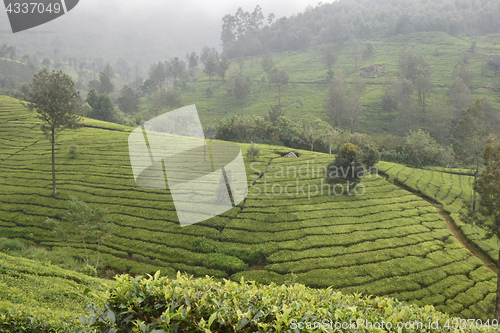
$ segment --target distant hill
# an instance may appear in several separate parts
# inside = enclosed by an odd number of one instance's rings
[[[407,50],[416,55],[421,55],[431,68],[430,80],[432,85],[426,104],[428,113],[424,115],[418,107],[413,129],[423,128],[437,137],[443,128],[437,127],[432,108],[440,102],[452,105],[448,92],[453,80],[452,76],[455,65],[464,63],[476,76],[473,98],[488,97],[496,109],[500,109],[500,74],[488,65],[489,57],[500,53],[500,33],[479,37],[452,36],[445,32],[425,32],[360,41],[360,55],[356,71],[349,44],[335,44],[334,48],[339,58],[332,67],[334,74],[342,71],[349,85],[358,77],[367,85],[362,99],[364,110],[355,131],[381,136],[389,134],[406,135],[405,130],[398,126],[396,113],[383,109],[381,102],[389,80],[394,79],[398,69],[398,57],[402,51]],[[261,56],[244,58],[243,75],[252,79],[251,91],[243,106],[243,111],[227,91],[226,84],[219,78],[212,78],[213,97],[207,97],[205,92],[209,85],[207,76],[200,72],[196,82],[189,82],[187,89],[181,91],[183,104],[197,104],[203,124],[215,127],[219,120],[241,114],[247,117],[267,114],[270,105],[278,103],[278,90],[274,86],[268,87],[268,79],[261,66]],[[312,114],[326,121],[330,121],[324,104],[329,87],[327,80],[327,70],[323,62],[324,45],[316,45],[300,51],[272,53],[276,67],[286,70],[290,76],[290,83],[282,89],[281,102],[286,117],[298,122],[305,114]],[[367,75],[364,69],[376,65],[379,70],[373,75]],[[361,54],[370,43],[374,52],[367,56]],[[238,60],[230,61],[235,68],[239,66]],[[471,47],[475,41],[477,45],[473,51]],[[498,120],[491,120],[497,123],[500,132],[500,124]]]

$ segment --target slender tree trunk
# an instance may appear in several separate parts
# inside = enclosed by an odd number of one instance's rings
[[[422,96],[423,102],[423,113],[425,116],[426,112],[426,95],[424,92]]]
[[[477,194],[474,185],[473,186],[473,194],[472,213],[472,221],[474,226],[475,226],[476,218],[476,198]],[[476,183],[479,170],[479,160],[480,159],[476,158],[476,168],[474,171],[474,184]]]
[[[55,130],[53,127],[51,136],[52,138],[52,175],[53,189],[53,193],[55,194],[57,193],[56,184],[55,162]]]
[[[98,241],[98,248],[97,255],[97,259],[95,267],[96,271],[97,269],[99,264],[100,252],[101,245],[101,241]]]
[[[85,255],[85,264],[88,265],[89,265],[88,254],[87,248],[86,245],[85,238],[82,237],[83,245],[84,245]]]
[[[278,94],[279,100],[278,104],[281,105],[280,103],[280,99],[281,91],[280,87],[278,87],[279,95]]]
[[[495,318],[498,322],[500,319],[500,269],[497,274],[497,290],[496,295],[495,314]],[[500,261],[500,249],[499,251],[499,263]],[[498,235],[497,236],[498,238]]]

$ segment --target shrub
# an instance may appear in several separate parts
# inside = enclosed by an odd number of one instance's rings
[[[89,265],[86,265],[78,271],[81,273],[92,277],[96,277],[97,276],[97,272],[95,268],[94,267]]]
[[[246,153],[246,156],[249,158],[253,159],[258,158],[261,154],[261,150],[259,146],[254,143],[252,143],[250,147],[248,149]]]
[[[199,237],[201,238],[196,239],[194,243],[194,247],[197,252],[206,253],[212,253],[216,252],[217,247],[217,243],[214,240],[203,237]]]
[[[68,152],[69,156],[71,159],[75,159],[77,157],[78,153],[78,146],[74,145],[71,145]]]
[[[221,282],[210,278],[194,279],[178,273],[177,278],[159,277],[159,272],[152,276],[141,279],[125,275],[118,277],[116,283],[108,291],[102,305],[89,305],[90,313],[87,318],[80,317],[82,324],[88,324],[102,332],[134,331],[147,332],[162,332],[166,330],[174,332],[263,332],[300,331],[292,326],[298,323],[303,324],[305,332],[324,331],[305,327],[305,323],[318,321],[318,318],[330,319],[335,323],[363,321],[373,323],[380,322],[382,317],[394,327],[399,322],[438,322],[437,332],[449,332],[443,325],[455,319],[437,311],[431,305],[420,308],[390,298],[364,297],[358,295],[345,295],[330,288],[324,289],[312,289],[296,283],[288,285],[263,285],[252,283],[227,281]],[[439,294],[433,299],[439,303],[445,299]],[[494,328],[487,329],[483,328],[483,332],[497,332]]]
[[[10,252],[23,253],[26,249],[26,245],[22,242],[18,240],[14,239],[6,239],[0,243],[0,251],[6,252]]]
[[[226,271],[225,272],[230,275],[247,269],[247,265],[240,259],[235,257],[220,253],[210,253],[207,257],[205,266],[213,269]]]

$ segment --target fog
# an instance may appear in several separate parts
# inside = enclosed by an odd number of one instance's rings
[[[182,56],[191,51],[198,51],[205,45],[220,48],[220,34],[223,15],[234,14],[239,6],[250,13],[259,3],[266,18],[270,13],[274,13],[276,18],[293,15],[303,11],[309,6],[317,6],[318,0],[273,0],[263,3],[238,0],[234,1],[226,0],[203,1],[199,0],[170,1],[158,0],[137,0],[133,1],[117,0],[80,0],[79,5],[62,17],[35,28],[14,34],[10,28],[5,10],[0,10],[0,44],[6,43],[16,46],[21,54],[27,53],[36,54],[40,57],[51,55],[55,48],[63,55],[84,58],[101,58],[105,61],[115,62],[119,57],[143,67],[152,62],[176,56]]]

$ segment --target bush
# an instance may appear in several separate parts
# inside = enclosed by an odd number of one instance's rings
[[[297,324],[303,324],[305,332],[320,331],[305,327],[305,322],[314,322],[319,318],[330,319],[336,324],[344,322],[363,320],[363,322],[378,323],[383,318],[394,326],[399,322],[438,322],[438,327],[444,327],[445,322],[450,322],[454,319],[445,314],[438,312],[432,306],[418,307],[389,298],[371,297],[363,297],[359,295],[345,295],[331,288],[323,289],[312,289],[296,283],[288,285],[262,285],[255,283],[226,281],[222,282],[209,278],[195,279],[178,273],[175,279],[159,277],[159,272],[153,276],[141,279],[125,275],[120,276],[107,293],[102,305],[88,307],[91,312],[87,317],[80,318],[83,324],[88,324],[102,332],[120,331],[161,332],[165,330],[179,332],[259,332],[298,331],[292,327]],[[441,329],[437,328],[434,332],[449,332],[447,328]],[[434,301],[443,301],[444,297],[439,295]],[[496,329],[483,329],[484,332],[496,332]]]
[[[225,271],[229,275],[245,270],[249,267],[240,259],[235,257],[220,253],[210,253],[207,257],[205,266],[213,269]]]
[[[70,159],[75,159],[77,157],[78,153],[78,146],[74,145],[71,145],[69,148],[68,154],[69,154]]]
[[[212,253],[216,252],[217,247],[217,243],[214,240],[203,237],[196,239],[194,243],[194,247],[197,252],[206,253]]]
[[[89,265],[86,265],[78,271],[81,273],[92,277],[96,277],[97,276],[97,272],[95,268],[94,267]]]
[[[14,239],[5,239],[7,240],[3,240],[0,244],[0,251],[5,252],[9,252],[23,253],[26,249],[26,245],[22,242],[18,240]]]
[[[259,146],[254,143],[252,143],[250,147],[248,149],[246,153],[246,156],[249,158],[253,159],[258,158],[261,154],[261,150]]]

